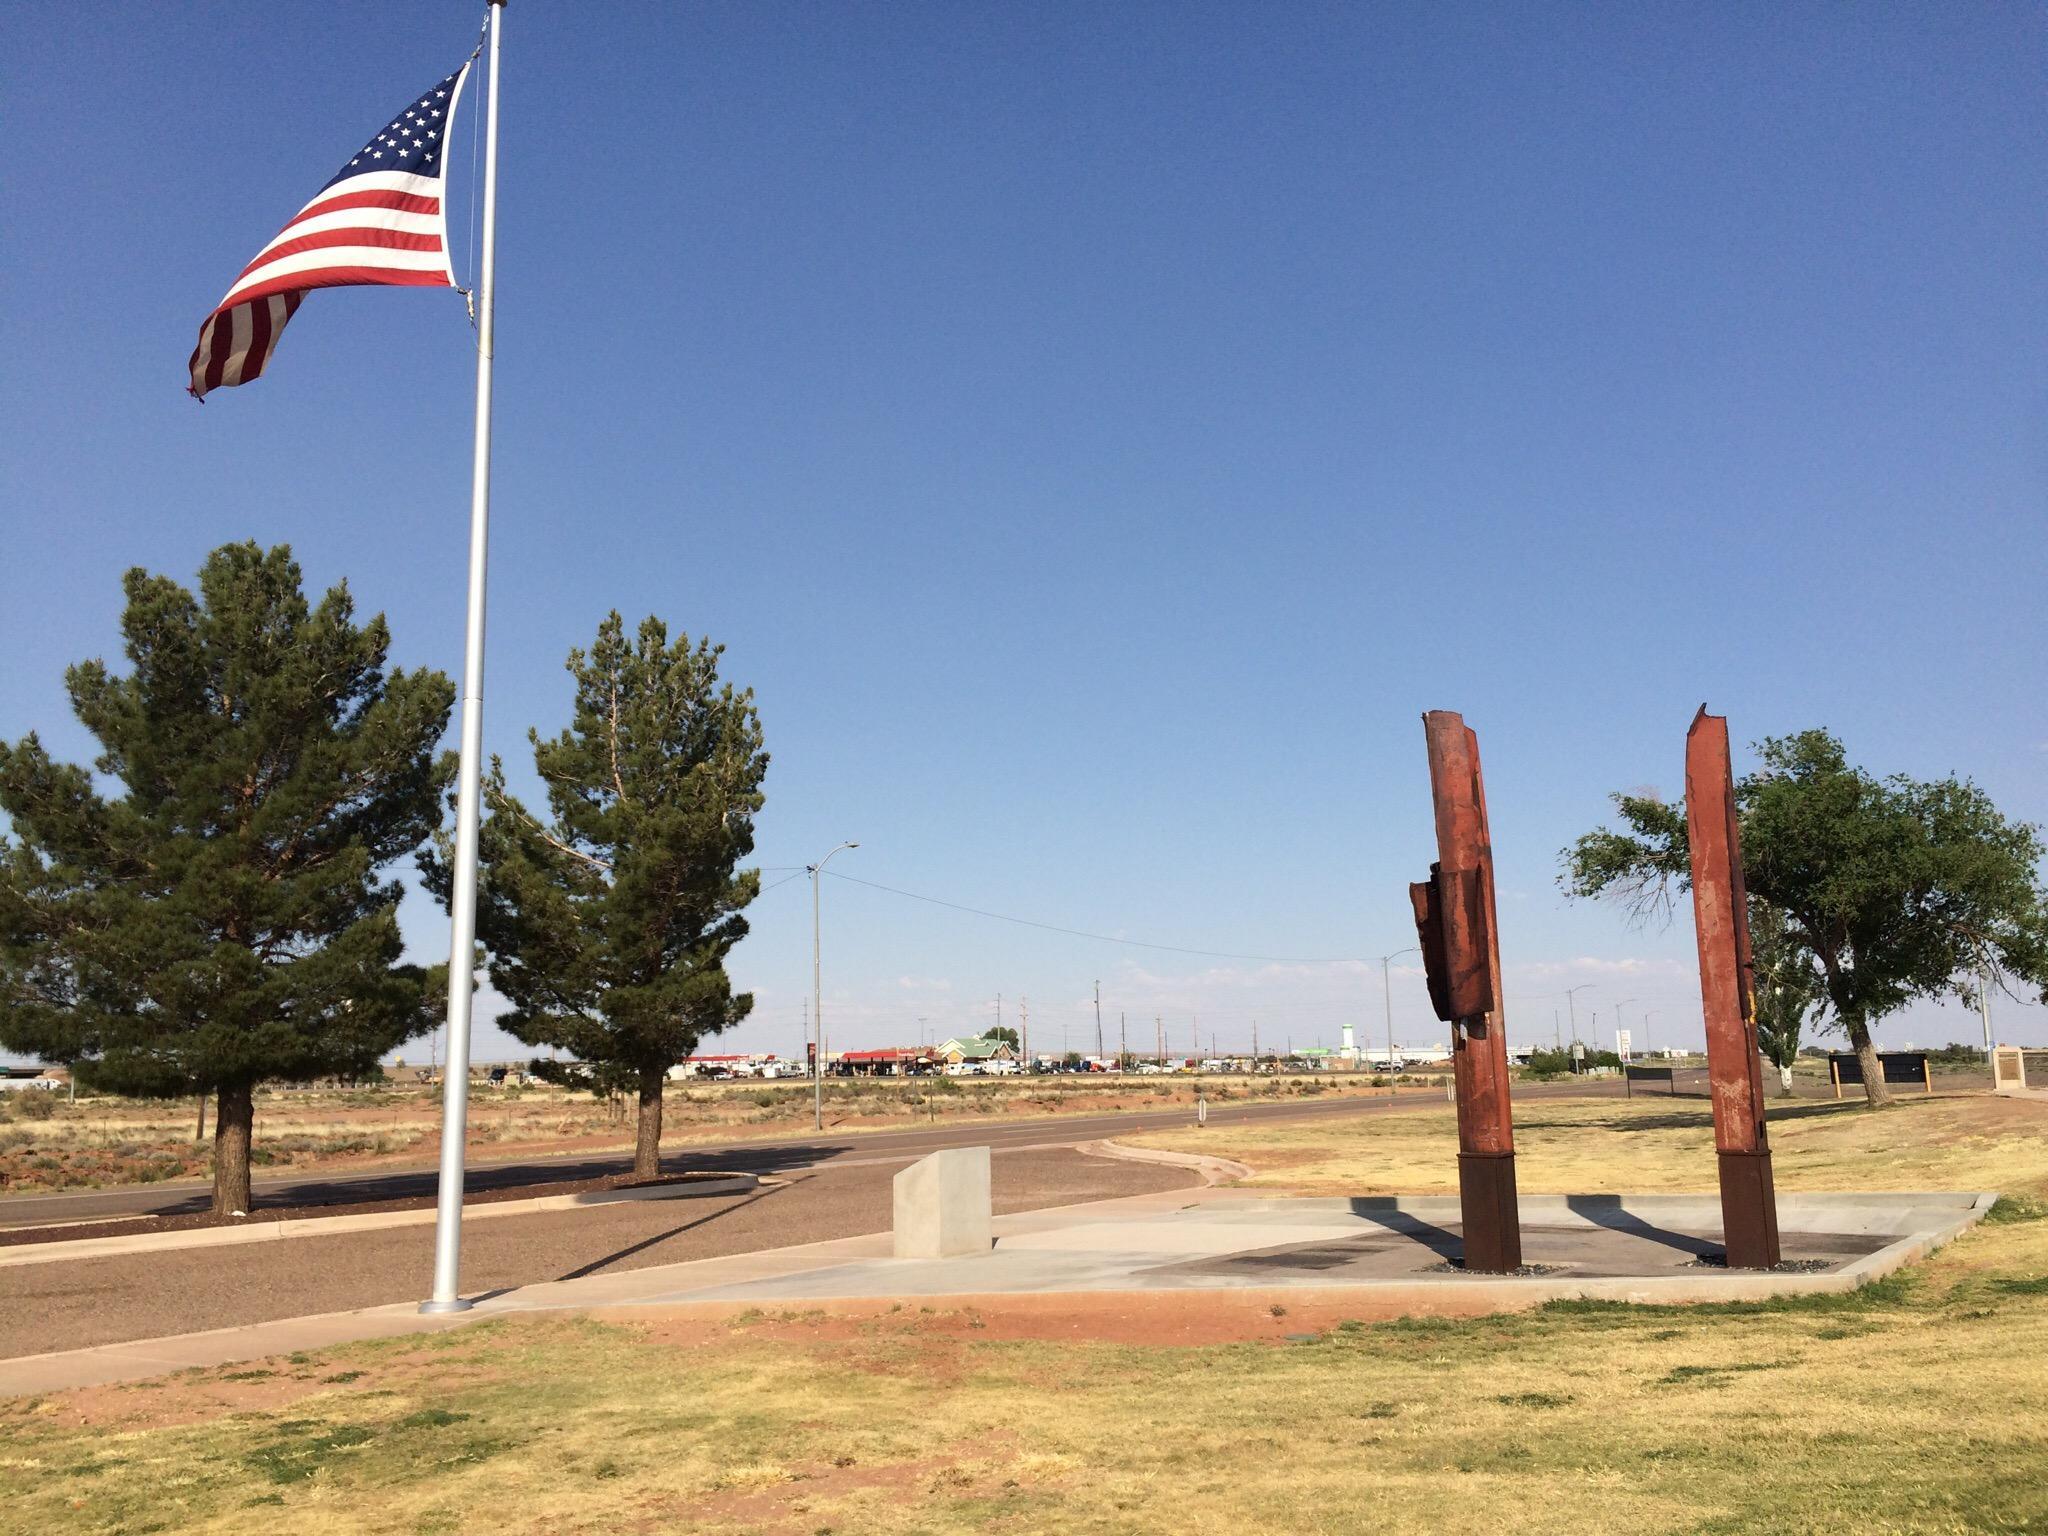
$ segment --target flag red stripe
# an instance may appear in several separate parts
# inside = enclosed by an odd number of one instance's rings
[[[438,235],[404,231],[352,227],[325,231],[296,237],[272,246],[237,275],[237,283],[270,262],[308,250],[344,246],[368,247],[422,251],[441,251],[442,243]]]
[[[376,208],[424,214],[438,214],[441,205],[439,198],[387,190],[363,190],[339,194],[320,201],[304,209],[283,227],[287,230],[308,219],[325,214],[355,208]]]
[[[450,286],[445,272],[363,266],[336,266],[309,271],[296,272],[269,283],[262,283],[237,294],[231,308],[277,293],[331,286],[362,285],[398,286]]]
[[[231,318],[226,312],[218,312],[214,318],[212,345],[206,372],[208,389],[218,387],[223,380],[227,361],[232,345],[233,328]]]
[[[267,354],[271,336],[270,302],[266,299],[258,301],[251,306],[251,332],[249,348],[242,363],[242,381],[246,382],[260,374]]]

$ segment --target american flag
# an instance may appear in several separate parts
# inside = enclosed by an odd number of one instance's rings
[[[200,399],[213,388],[244,384],[262,374],[285,326],[311,288],[351,285],[458,286],[449,262],[442,190],[448,127],[470,66],[466,64],[409,104],[341,169],[244,268],[222,301],[203,324],[190,363],[190,392]]]

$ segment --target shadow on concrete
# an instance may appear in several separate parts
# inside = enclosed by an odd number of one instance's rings
[[[627,1247],[558,1276],[561,1281],[580,1279],[598,1273],[614,1264],[655,1247],[662,1243],[764,1199],[801,1181],[796,1180],[789,1183],[766,1186],[717,1210],[648,1237]]]
[[[1428,1248],[1446,1262],[1462,1259],[1464,1251],[1462,1238],[1447,1229],[1422,1220],[1411,1213],[1400,1210],[1394,1200],[1374,1197],[1352,1197],[1349,1201],[1350,1213]]]
[[[1696,1258],[1717,1257],[1724,1253],[1722,1244],[1689,1234],[1658,1226],[1623,1208],[1620,1196],[1588,1195],[1566,1196],[1567,1207],[1574,1213],[1602,1228],[1639,1237],[1689,1254]]]

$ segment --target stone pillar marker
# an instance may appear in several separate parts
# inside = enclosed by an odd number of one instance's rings
[[[993,1245],[991,1163],[988,1146],[940,1150],[901,1170],[892,1180],[894,1256],[899,1259],[933,1259],[987,1254]]]
[[[1466,1271],[1504,1273],[1520,1268],[1521,1256],[1492,851],[1477,739],[1457,712],[1430,711],[1424,717],[1439,856],[1429,880],[1409,887],[1432,1001],[1439,1018],[1451,1024],[1459,1140],[1459,1179]]]
[[[1762,1073],[1753,1008],[1753,972],[1742,861],[1726,718],[1708,715],[1702,704],[1687,734],[1686,807],[1694,909],[1727,1261],[1729,1268],[1772,1269],[1781,1258],[1771,1159],[1766,1133]]]

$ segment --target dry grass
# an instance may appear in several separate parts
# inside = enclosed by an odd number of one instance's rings
[[[686,1327],[531,1319],[0,1405],[0,1504],[13,1528],[53,1533],[244,1532],[253,1527],[301,1533],[694,1531],[798,1536],[1003,1531],[1145,1536],[1198,1530],[1648,1533],[2012,1532],[2048,1529],[2048,1461],[2039,1416],[2048,1392],[2048,1175],[2038,1108],[1956,1098],[1875,1115],[1852,1109],[1785,1117],[1773,1132],[1781,1182],[1792,1187],[1999,1187],[2015,1193],[1988,1221],[1921,1265],[1855,1295],[1675,1309],[1576,1303],[1469,1321],[1345,1324],[1300,1342],[1180,1347],[1005,1341],[915,1309],[859,1325],[809,1314]],[[1530,1188],[1697,1188],[1711,1146],[1693,1109],[1638,1105],[1543,1105],[1521,1128]],[[1421,1115],[1325,1127],[1212,1129],[1202,1144],[1304,1153],[1292,1177],[1347,1179],[1339,1164],[1369,1141],[1375,1169],[1401,1162],[1410,1189],[1446,1160],[1444,1123]]]
[[[57,1100],[46,1118],[30,1119],[19,1105],[0,1098],[0,1190],[17,1191],[107,1186],[209,1176],[211,1141],[195,1139],[197,1101]],[[1197,1087],[1195,1078],[1113,1079],[1064,1076],[1050,1079],[876,1079],[827,1082],[826,1127],[836,1135],[932,1124],[1191,1105]],[[268,1091],[258,1097],[253,1158],[260,1170],[337,1171],[431,1162],[439,1146],[439,1090],[410,1084],[373,1089]],[[579,1155],[631,1147],[633,1122],[593,1095],[548,1087],[479,1089],[472,1093],[468,1143],[475,1157]],[[664,1147],[684,1153],[692,1143],[790,1135],[810,1129],[813,1089],[804,1082],[675,1083],[666,1092]],[[1201,1081],[1212,1103],[1381,1092],[1362,1074],[1334,1074],[1320,1078]]]
[[[975,1341],[911,1310],[855,1330],[800,1316],[665,1338],[657,1328],[536,1319],[0,1407],[0,1509],[34,1532],[244,1531],[254,1525],[300,1533],[688,1531],[798,1533],[1313,1531],[1834,1532],[2025,1531],[2048,1519],[2048,1466],[2036,1415],[2048,1389],[2048,1220],[1993,1224],[1967,1236],[1904,1279],[1852,1297],[1733,1307],[1637,1309],[1579,1304],[1464,1322],[1346,1325],[1301,1343],[1178,1348]]]
[[[2048,1107],[1985,1095],[1906,1098],[1891,1109],[1874,1113],[1853,1102],[1805,1103],[1772,1109],[1768,1124],[1776,1183],[1781,1190],[1959,1190],[2048,1191]],[[1321,1122],[1231,1124],[1120,1137],[1131,1144],[1220,1154],[1255,1166],[1251,1185],[1319,1195],[1456,1192],[1455,1112],[1444,1104],[1428,1111]],[[1704,1101],[1646,1096],[1623,1102],[1543,1101],[1522,1106],[1515,1123],[1518,1186],[1526,1193],[1678,1192],[1713,1189],[1716,1177],[1710,1111]]]

